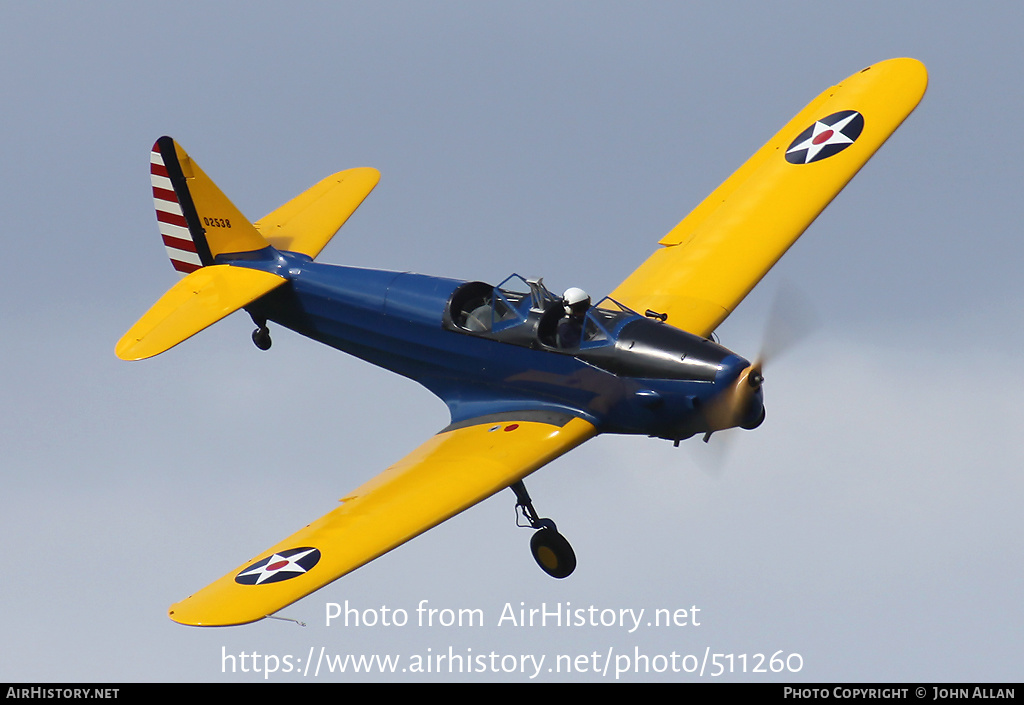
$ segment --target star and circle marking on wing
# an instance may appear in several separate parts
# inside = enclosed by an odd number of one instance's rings
[[[786,153],[786,161],[795,164],[806,164],[832,156],[842,151],[855,142],[862,132],[864,125],[863,115],[856,111],[847,110],[834,113],[818,120],[799,134],[791,143]]]
[[[302,547],[278,552],[262,560],[236,575],[235,582],[240,584],[251,585],[257,585],[284,581],[306,573],[319,562],[321,555],[317,548]]]

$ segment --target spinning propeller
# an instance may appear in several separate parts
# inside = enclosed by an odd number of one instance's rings
[[[772,364],[806,338],[818,327],[818,319],[807,297],[792,285],[783,283],[775,295],[762,338],[761,349],[754,362],[739,375],[733,384],[704,406],[702,413],[708,429],[703,438],[706,444],[713,433],[737,427],[749,429],[756,428],[764,419],[763,405],[760,414],[753,418],[751,406],[764,381],[763,370],[766,364]],[[724,444],[718,443],[719,455],[723,455],[725,450]]]

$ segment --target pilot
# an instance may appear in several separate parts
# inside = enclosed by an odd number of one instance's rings
[[[580,288],[573,287],[566,290],[561,300],[565,310],[565,316],[559,321],[556,331],[556,337],[558,348],[578,348],[581,340],[585,315],[591,304],[590,296]]]

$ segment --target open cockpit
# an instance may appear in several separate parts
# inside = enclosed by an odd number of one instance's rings
[[[628,322],[642,317],[635,312],[607,297],[587,309],[577,320],[566,307],[562,297],[548,291],[541,279],[531,280],[513,274],[496,286],[477,281],[465,283],[454,291],[445,312],[444,325],[449,329],[513,344],[575,354],[582,351],[612,344],[618,331]],[[579,327],[574,335],[566,333],[566,328]]]
[[[464,283],[453,292],[444,313],[444,326],[449,330],[519,346],[571,355],[594,366],[622,376],[712,382],[723,362],[731,353],[713,342],[678,329],[663,322],[657,314],[644,317],[607,296],[574,321],[561,297],[549,291],[540,279],[532,280],[513,274],[496,286],[477,281]],[[575,334],[566,334],[567,323],[580,328]]]

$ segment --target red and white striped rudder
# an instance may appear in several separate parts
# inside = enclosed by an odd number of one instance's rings
[[[151,156],[151,178],[154,201],[159,230],[168,255],[175,270],[185,274],[191,273],[204,265],[195,240],[189,228],[180,199],[173,186],[165,160],[161,151],[161,142],[168,138],[162,138],[153,145]]]

